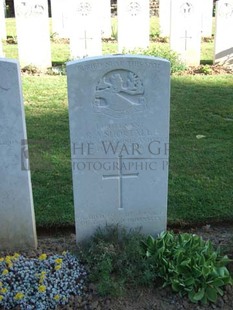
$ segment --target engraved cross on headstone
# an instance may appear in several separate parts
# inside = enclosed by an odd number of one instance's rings
[[[181,39],[185,39],[185,52],[187,49],[187,44],[188,46],[187,42],[188,44],[188,39],[192,39],[192,37],[187,35],[189,34],[188,33],[186,29],[185,32],[185,36],[183,37],[181,37]]]
[[[119,205],[118,209],[121,210],[123,210],[123,197],[122,193],[123,185],[123,179],[126,178],[131,178],[138,177],[139,173],[132,173],[127,174],[122,172],[122,156],[119,156],[118,162],[119,166],[119,174],[105,175],[103,175],[103,180],[106,179],[117,179],[118,181],[118,185],[119,201]]]
[[[84,40],[85,48],[86,56],[88,56],[87,50],[88,46],[88,40],[93,40],[93,38],[88,38],[86,29],[84,32],[84,38],[81,38],[79,39]]]

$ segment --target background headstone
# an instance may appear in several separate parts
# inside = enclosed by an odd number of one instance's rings
[[[52,30],[58,37],[63,38],[69,38],[70,34],[69,24],[69,20],[71,13],[70,1],[64,0],[51,0],[52,20]]]
[[[71,52],[71,58],[81,58],[89,56],[95,56],[102,55],[101,27],[101,19],[102,15],[101,10],[101,6],[98,1],[94,0],[73,0],[71,24],[70,48]]]
[[[72,159],[73,185],[77,241],[81,241],[93,234],[98,226],[103,227],[107,224],[120,224],[128,228],[142,227],[142,232],[155,235],[160,232],[166,230],[167,208],[168,162],[169,119],[170,83],[170,65],[168,61],[152,57],[132,56],[109,56],[69,62],[67,66],[68,82],[69,111]]]
[[[17,62],[13,60],[0,59],[0,176],[1,174],[0,183],[0,249],[12,249],[35,248],[37,244],[31,183],[28,159],[28,154],[26,130],[25,119],[21,86],[21,81],[19,73],[19,67]]]
[[[48,5],[47,0],[15,0],[14,2],[16,18],[17,36],[18,43],[19,57],[20,63],[22,67],[30,65],[35,66],[41,69],[45,69],[51,66],[51,58],[50,37],[49,28],[48,9]]]
[[[171,6],[171,0],[159,0],[159,20],[160,32],[160,36],[165,37],[169,37],[170,35],[170,24]]]
[[[216,18],[215,41],[215,64],[233,64],[233,37],[231,33],[233,26],[233,0],[219,0],[216,4]]]
[[[102,38],[111,38],[112,31],[111,20],[111,0],[101,0],[101,4],[102,6],[101,10],[102,14],[101,20]]]
[[[191,0],[187,1],[183,0],[171,0],[171,21],[170,44],[170,49],[180,54],[180,58],[188,65],[192,66],[196,66],[200,64],[201,44],[201,12],[202,14],[201,5],[201,0]]]
[[[202,5],[202,10],[201,25],[202,37],[211,37],[212,35],[212,30],[213,12],[213,0],[202,0],[201,7]]]
[[[5,41],[6,37],[6,31],[5,14],[5,0],[0,0],[0,39],[4,39]]]
[[[0,57],[4,57],[3,48],[2,44],[2,40],[0,38]]]
[[[120,53],[124,50],[129,51],[138,48],[147,48],[149,45],[150,21],[149,16],[149,0],[118,0],[118,50]]]

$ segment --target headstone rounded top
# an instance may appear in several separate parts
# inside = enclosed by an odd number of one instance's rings
[[[218,11],[220,16],[227,18],[231,17],[233,14],[233,4],[232,4],[228,2],[222,2],[224,3],[220,3],[219,9]]]
[[[128,6],[128,10],[129,12],[132,16],[136,16],[140,13],[142,9],[140,3],[139,3],[136,1],[131,1]]]
[[[78,14],[82,16],[86,16],[90,15],[92,11],[92,7],[90,2],[82,1],[84,2],[79,3],[77,9]]]
[[[7,91],[11,87],[12,83],[12,79],[8,77],[11,75],[15,76],[16,73],[19,65],[17,60],[10,59],[0,58],[0,69],[2,76],[6,76],[5,77],[4,79],[0,79],[0,89]]]
[[[193,14],[193,10],[194,10],[192,3],[191,3],[187,1],[185,1],[185,2],[181,4],[180,9],[181,14],[185,17],[188,17]]]
[[[116,61],[116,63],[119,59],[122,62],[135,61],[140,61],[138,60],[145,61],[158,61],[161,63],[166,63],[170,65],[170,61],[164,58],[159,57],[155,56],[135,55],[137,54],[131,55],[133,54],[112,54],[114,55],[103,56],[87,57],[83,59],[78,59],[67,62],[66,65],[68,66],[76,64],[80,64],[89,62],[90,63],[92,61],[100,61],[104,62],[109,61]]]

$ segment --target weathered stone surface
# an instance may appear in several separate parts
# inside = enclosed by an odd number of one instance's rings
[[[81,241],[93,234],[98,225],[102,227],[106,224],[120,224],[130,228],[142,227],[144,233],[156,234],[166,229],[167,209],[169,118],[170,80],[170,65],[168,61],[152,57],[122,56],[111,56],[70,62],[67,66],[72,161],[75,214],[77,241]]]
[[[228,65],[233,65],[233,37],[230,33],[231,29],[233,29],[233,0],[219,0],[216,4],[216,19],[215,42],[215,61],[214,59],[215,64]]]
[[[5,41],[6,37],[6,31],[5,14],[5,2],[4,0],[0,0],[0,39],[4,39]]]
[[[50,37],[49,29],[48,8],[48,4],[47,0],[15,0],[14,2],[16,18],[17,38],[18,43],[19,59],[21,66],[23,67],[31,65],[43,70],[51,66],[51,60]]]
[[[111,38],[112,31],[111,18],[111,1],[109,0],[101,0],[100,3],[102,5],[101,10],[102,14],[101,21],[101,26],[102,38]]]
[[[71,58],[74,59],[79,58],[83,58],[89,56],[97,56],[102,54],[101,29],[101,15],[102,17],[101,9],[101,5],[95,0],[87,0],[84,2],[81,0],[73,0],[72,9],[72,14],[70,27],[71,31],[70,42]]]
[[[0,176],[1,174],[0,183],[0,249],[9,249],[13,250],[27,248],[35,248],[37,244],[31,183],[28,159],[28,152],[25,119],[18,62],[11,60],[0,59]]]
[[[213,11],[213,0],[205,0],[203,1],[202,2],[202,12],[201,23],[201,27],[202,37],[211,37],[212,35],[212,29]]]
[[[123,50],[130,51],[139,48],[147,49],[149,46],[150,22],[149,17],[149,0],[139,0],[135,1],[127,0],[118,0],[118,50],[120,54]]]
[[[170,35],[170,29],[171,11],[171,0],[160,0],[159,3],[159,20],[160,32],[160,36],[165,37],[169,37]]]
[[[201,16],[202,12],[200,0],[189,0],[189,2],[182,0],[171,0],[171,21],[170,44],[170,48],[179,54],[184,63],[189,66],[197,66],[200,64],[201,46]]]
[[[69,23],[71,15],[71,8],[70,1],[64,0],[51,0],[52,21],[52,27],[53,33],[57,36],[61,38],[69,38],[70,34]]]

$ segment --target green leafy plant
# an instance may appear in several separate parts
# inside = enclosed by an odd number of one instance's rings
[[[112,24],[111,29],[111,37],[115,40],[117,40],[118,36],[118,30],[116,22],[115,24]]]
[[[205,74],[206,75],[210,75],[212,72],[211,67],[208,65],[202,65],[199,70],[199,72]]]
[[[155,40],[155,39],[159,38],[160,34],[159,30],[157,29],[153,29],[150,34],[150,38],[151,40]]]
[[[147,49],[136,49],[129,52],[129,53],[134,54],[140,54],[150,56],[158,57],[166,59],[170,61],[171,65],[171,73],[173,73],[179,71],[183,71],[188,68],[186,66],[182,61],[181,61],[178,54],[170,49],[169,47],[165,46],[166,47],[160,46],[153,46]],[[126,52],[125,50],[124,53]]]
[[[219,250],[215,251],[210,241],[205,241],[199,236],[186,233],[175,235],[172,231],[163,233],[156,239],[150,236],[144,241],[142,243],[146,257],[153,258],[154,266],[157,273],[164,283],[163,286],[171,286],[174,291],[183,295],[187,294],[190,300],[195,303],[199,301],[206,303],[209,301],[216,302],[218,294],[223,295],[222,287],[228,284],[232,284],[232,279],[226,266],[230,259],[226,256],[221,256]]]
[[[83,250],[83,257],[89,268],[89,279],[96,284],[99,295],[105,295],[118,296],[123,295],[124,290],[128,286],[134,287],[142,285],[149,285],[153,283],[155,276],[154,267],[144,255],[141,245],[141,240],[144,239],[143,235],[138,231],[131,231],[129,232],[125,229],[117,225],[118,226],[108,226],[104,229],[98,229],[91,241],[84,245]]]

